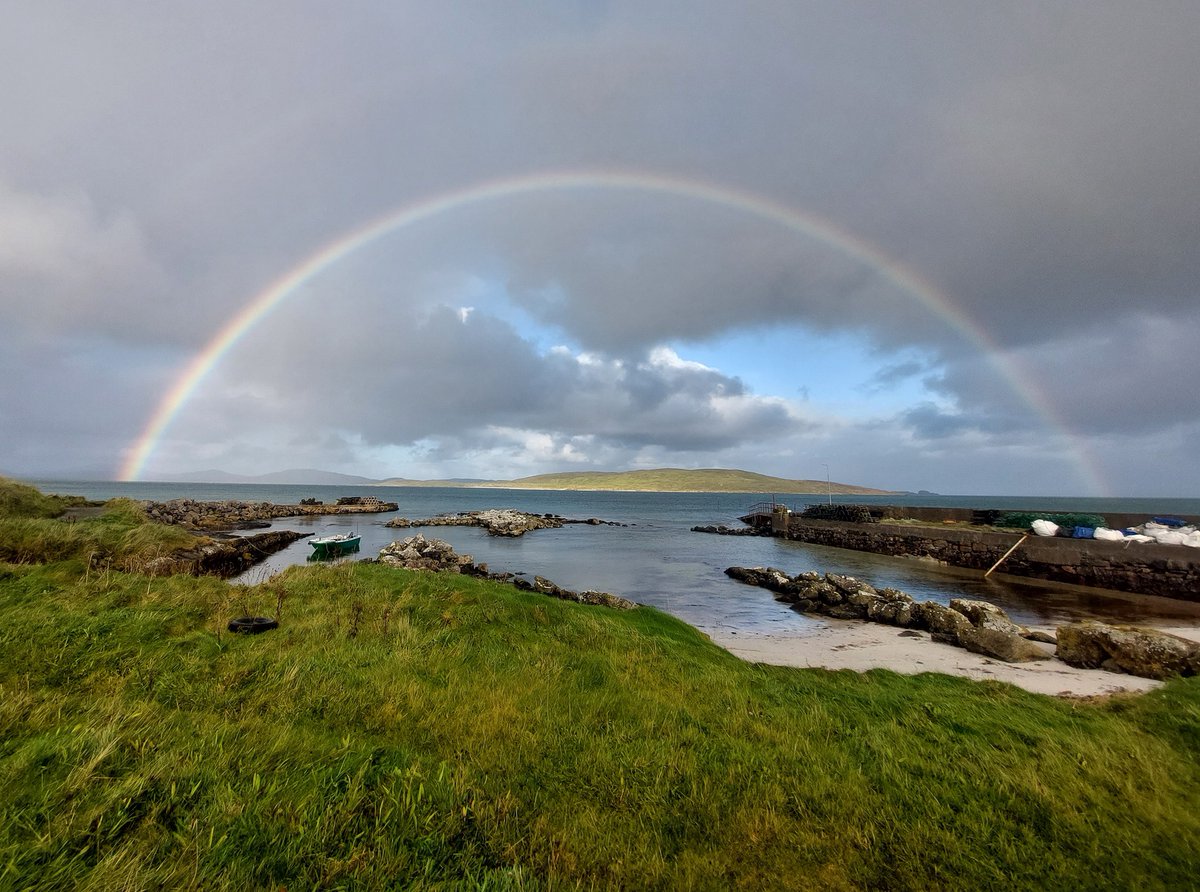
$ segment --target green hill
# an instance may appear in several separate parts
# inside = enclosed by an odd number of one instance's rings
[[[842,494],[881,495],[888,491],[823,480],[799,480],[774,477],[737,469],[695,469],[663,468],[620,472],[574,472],[538,475],[509,481],[494,481],[476,485],[509,488],[572,490],[601,490],[683,492],[744,492],[757,493]]]

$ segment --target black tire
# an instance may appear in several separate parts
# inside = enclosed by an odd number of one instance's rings
[[[255,634],[278,628],[278,621],[265,617],[242,617],[229,621],[228,630],[235,633]]]

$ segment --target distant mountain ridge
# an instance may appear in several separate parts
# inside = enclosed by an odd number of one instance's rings
[[[370,478],[314,469],[291,469],[259,475],[241,475],[213,469],[183,474],[164,476],[161,482],[237,484],[325,485],[374,485],[380,481]]]

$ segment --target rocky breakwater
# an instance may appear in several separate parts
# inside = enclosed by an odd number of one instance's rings
[[[232,500],[207,502],[190,499],[176,499],[163,502],[142,502],[148,518],[156,522],[204,531],[247,529],[266,526],[273,519],[284,517],[341,514],[378,513],[398,510],[398,504],[369,499],[334,505],[326,505],[314,502],[290,505],[265,502],[255,503]]]
[[[202,575],[212,575],[228,578],[243,572],[269,556],[285,548],[292,543],[312,534],[283,530],[279,530],[243,537],[234,537],[222,540],[198,539],[195,547],[150,560],[139,570],[147,575],[160,576],[179,574]]]
[[[769,527],[756,527],[750,526],[739,528],[733,528],[723,525],[693,526],[690,531],[695,532],[727,536],[750,536],[769,537],[774,535]]]
[[[561,587],[537,575],[532,581],[511,573],[491,573],[485,563],[476,564],[471,556],[457,554],[449,543],[435,538],[427,538],[420,533],[402,540],[395,541],[381,549],[378,559],[380,563],[403,569],[457,573],[509,584],[524,591],[533,591],[553,597],[578,603],[621,609],[634,609],[638,604],[610,593],[593,591],[575,592]]]
[[[1020,662],[1051,659],[1054,654],[1043,645],[1054,643],[1054,639],[1042,633],[1028,630],[1012,621],[1003,610],[987,602],[955,598],[948,606],[931,601],[918,603],[906,593],[890,588],[877,589],[853,577],[811,572],[791,577],[779,569],[731,567],[724,572],[733,579],[772,590],[776,598],[799,611],[843,619],[865,620],[929,633],[934,640],[1007,662]]]
[[[1058,626],[1055,636],[1027,629],[1013,622],[1002,609],[982,600],[952,599],[948,606],[930,601],[918,603],[904,592],[889,588],[877,589],[852,577],[809,572],[792,577],[778,569],[731,567],[725,571],[732,578],[771,590],[776,598],[797,610],[842,619],[871,621],[929,633],[932,639],[1010,663],[1056,658],[1071,666],[1129,674],[1152,679],[1200,675],[1200,642],[1152,629],[1108,625],[1090,620]],[[1043,645],[1056,645],[1053,653]]]
[[[591,518],[584,520],[573,520],[550,514],[532,514],[511,509],[489,509],[441,515],[416,521],[405,518],[392,518],[385,526],[402,529],[435,526],[472,526],[484,528],[490,536],[519,537],[532,530],[560,528],[567,524],[608,525],[623,526],[614,522]]]

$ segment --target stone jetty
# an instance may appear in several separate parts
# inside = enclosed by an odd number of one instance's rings
[[[337,504],[327,505],[314,500],[292,505],[263,502],[257,503],[231,500],[221,501],[199,501],[191,499],[176,499],[163,502],[141,502],[148,518],[156,522],[184,527],[192,530],[205,531],[248,529],[265,526],[271,520],[285,517],[348,514],[384,513],[398,510],[398,504],[369,497],[347,497],[339,500]]]
[[[998,564],[997,572],[1076,585],[1200,602],[1200,549],[1174,545],[1075,538],[1024,536],[1022,532],[997,529],[988,525],[988,512],[948,508],[871,507],[834,505],[838,520],[791,512],[779,505],[776,512],[753,513],[742,518],[747,524],[770,535],[794,541],[893,556],[935,561],[939,564],[987,572]],[[1108,523],[1126,523],[1133,515],[1108,515]],[[695,530],[728,535],[736,531],[710,527]]]

